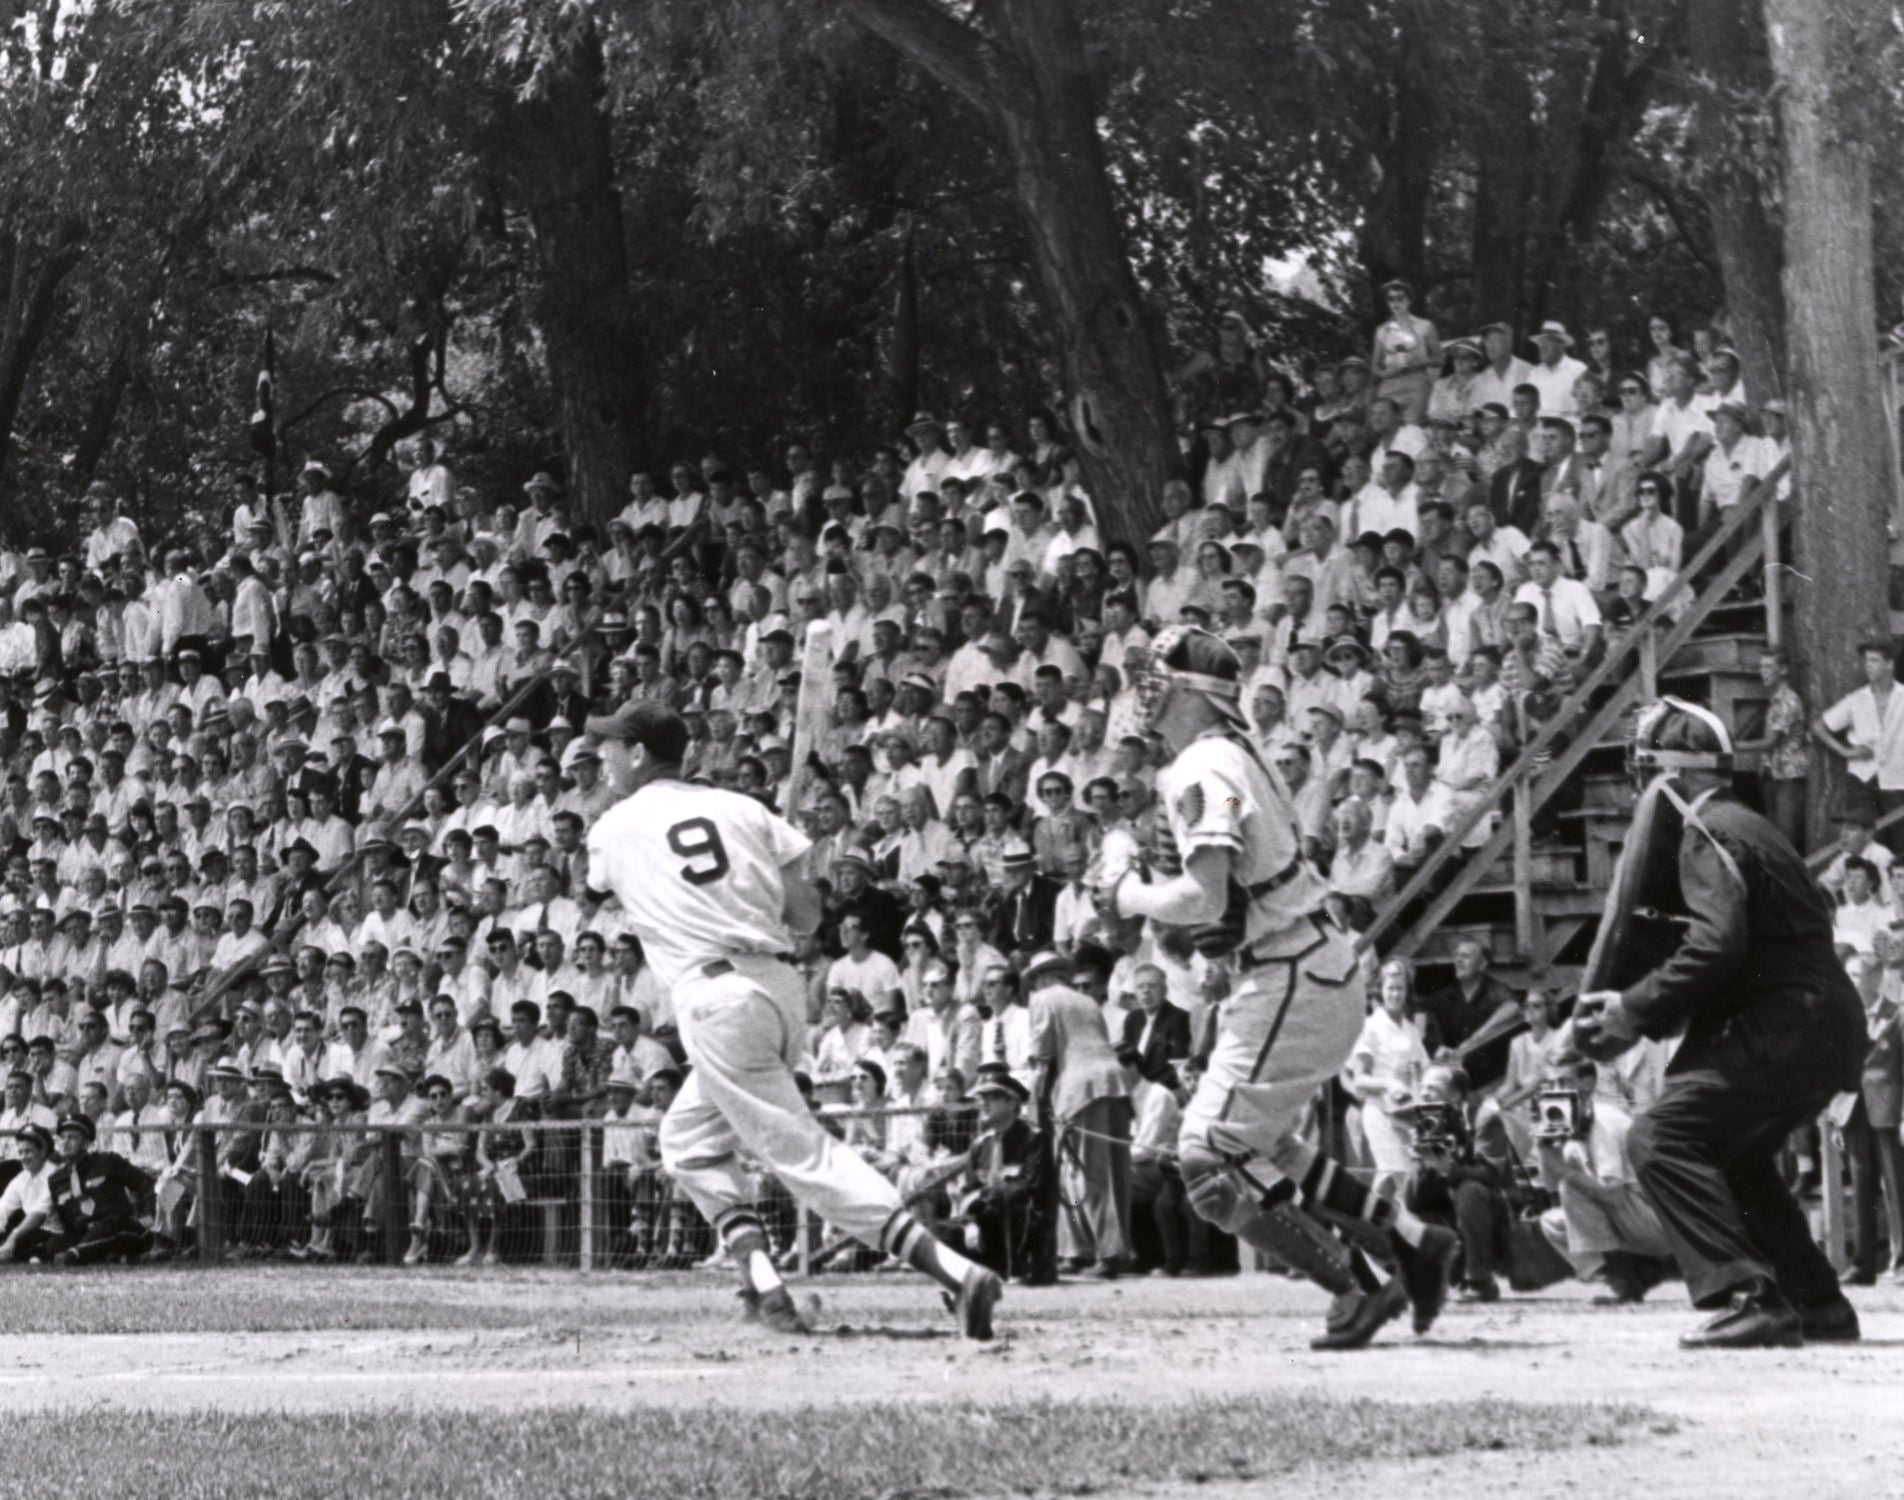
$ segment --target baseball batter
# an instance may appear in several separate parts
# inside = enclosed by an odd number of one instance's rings
[[[1115,873],[1099,896],[1108,915],[1189,927],[1201,952],[1235,955],[1236,977],[1209,1066],[1184,1116],[1178,1154],[1190,1202],[1201,1216],[1300,1269],[1335,1295],[1327,1328],[1315,1348],[1359,1348],[1411,1302],[1417,1331],[1426,1331],[1442,1305],[1457,1239],[1341,1173],[1298,1133],[1309,1102],[1348,1059],[1365,1016],[1358,961],[1351,937],[1323,915],[1326,885],[1301,858],[1297,822],[1287,790],[1248,742],[1239,700],[1241,668],[1233,649],[1206,629],[1177,625],[1162,632],[1136,685],[1148,725],[1175,755],[1158,779],[1158,792],[1182,865],[1181,873],[1162,879],[1141,868]],[[1330,1232],[1338,1224],[1400,1268],[1386,1283]]]
[[[611,784],[632,791],[596,821],[587,838],[590,897],[599,903],[610,891],[619,899],[662,983],[668,986],[692,1071],[660,1126],[662,1164],[713,1226],[743,1275],[743,1296],[761,1319],[782,1332],[805,1332],[806,1325],[773,1265],[739,1156],[743,1149],[823,1219],[940,1282],[968,1338],[989,1339],[1001,1279],[937,1241],[904,1205],[895,1187],[865,1160],[822,1130],[797,1089],[793,1071],[805,1051],[806,1007],[804,983],[780,957],[821,920],[820,897],[798,872],[810,840],[760,803],[740,794],[685,782],[679,766],[689,735],[676,712],[644,701],[587,724],[602,741]]]

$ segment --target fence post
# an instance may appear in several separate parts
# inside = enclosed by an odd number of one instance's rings
[[[407,1197],[402,1158],[402,1136],[392,1130],[381,1135],[378,1145],[384,1190],[381,1196],[380,1212],[383,1244],[383,1257],[386,1264],[401,1265],[407,1247],[405,1202]]]
[[[578,1269],[586,1273],[593,1269],[594,1233],[594,1199],[595,1135],[591,1126],[585,1119],[579,1127],[579,1210],[578,1233]]]
[[[1775,496],[1767,496],[1762,503],[1761,522],[1765,547],[1763,572],[1766,639],[1768,646],[1775,649],[1782,645],[1783,629],[1782,611],[1784,586],[1780,541],[1781,506]]]
[[[195,1131],[195,1155],[198,1183],[197,1201],[198,1217],[197,1247],[199,1260],[214,1264],[223,1258],[225,1234],[223,1186],[217,1156],[217,1139],[211,1130]]]

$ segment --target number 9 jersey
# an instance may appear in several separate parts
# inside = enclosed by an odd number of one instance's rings
[[[738,953],[784,954],[794,946],[784,920],[785,890],[782,868],[808,851],[810,840],[759,801],[737,793],[671,779],[655,779],[608,810],[593,825],[587,839],[589,886],[616,895],[659,979],[670,988],[695,965]]]

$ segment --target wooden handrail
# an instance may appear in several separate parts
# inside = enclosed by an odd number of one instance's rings
[[[1644,686],[1637,675],[1623,680],[1576,737],[1525,791],[1531,812],[1544,805],[1600,743],[1603,736],[1632,705]],[[1512,821],[1505,821],[1433,902],[1393,949],[1394,956],[1411,956],[1507,848],[1512,836]],[[1712,593],[1715,601],[1736,585],[1759,559],[1762,543],[1756,536],[1716,575]],[[1661,658],[1665,660],[1689,639],[1710,609],[1688,612],[1661,641]]]
[[[1757,561],[1766,546],[1756,520],[1768,497],[1762,494],[1734,509],[1647,608],[1620,642],[1614,645],[1521,751],[1485,797],[1468,810],[1357,940],[1359,948],[1372,948],[1449,863],[1463,854],[1462,842],[1491,813],[1535,776],[1542,756],[1563,732],[1572,727],[1593,696],[1611,684],[1616,693],[1532,789],[1528,813],[1538,811],[1629,704],[1640,683],[1635,675],[1614,683],[1615,676],[1656,628],[1666,606],[1673,602],[1734,538],[1751,528],[1753,532],[1711,586],[1656,644],[1657,660],[1667,662]],[[1504,820],[1486,844],[1471,853],[1466,869],[1435,901],[1395,951],[1402,957],[1415,950],[1424,936],[1417,931],[1432,914],[1437,924],[1505,849],[1513,838],[1512,820]]]

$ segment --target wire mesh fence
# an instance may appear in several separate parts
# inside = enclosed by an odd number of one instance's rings
[[[101,1125],[96,1146],[138,1160],[158,1146],[166,1163],[152,1175],[151,1218],[156,1235],[188,1245],[200,1263],[281,1255],[304,1260],[322,1232],[325,1258],[368,1259],[394,1265],[487,1256],[489,1263],[527,1263],[592,1271],[619,1264],[687,1267],[716,1253],[710,1230],[660,1166],[653,1120],[445,1120],[432,1117],[414,1121],[196,1121],[145,1126]],[[755,1173],[756,1199],[774,1241],[804,1272],[824,1230],[765,1172]],[[815,1111],[823,1127],[868,1145],[893,1133],[894,1126],[947,1112],[945,1105],[878,1108],[829,1107]],[[973,1119],[975,1105],[951,1110]]]

